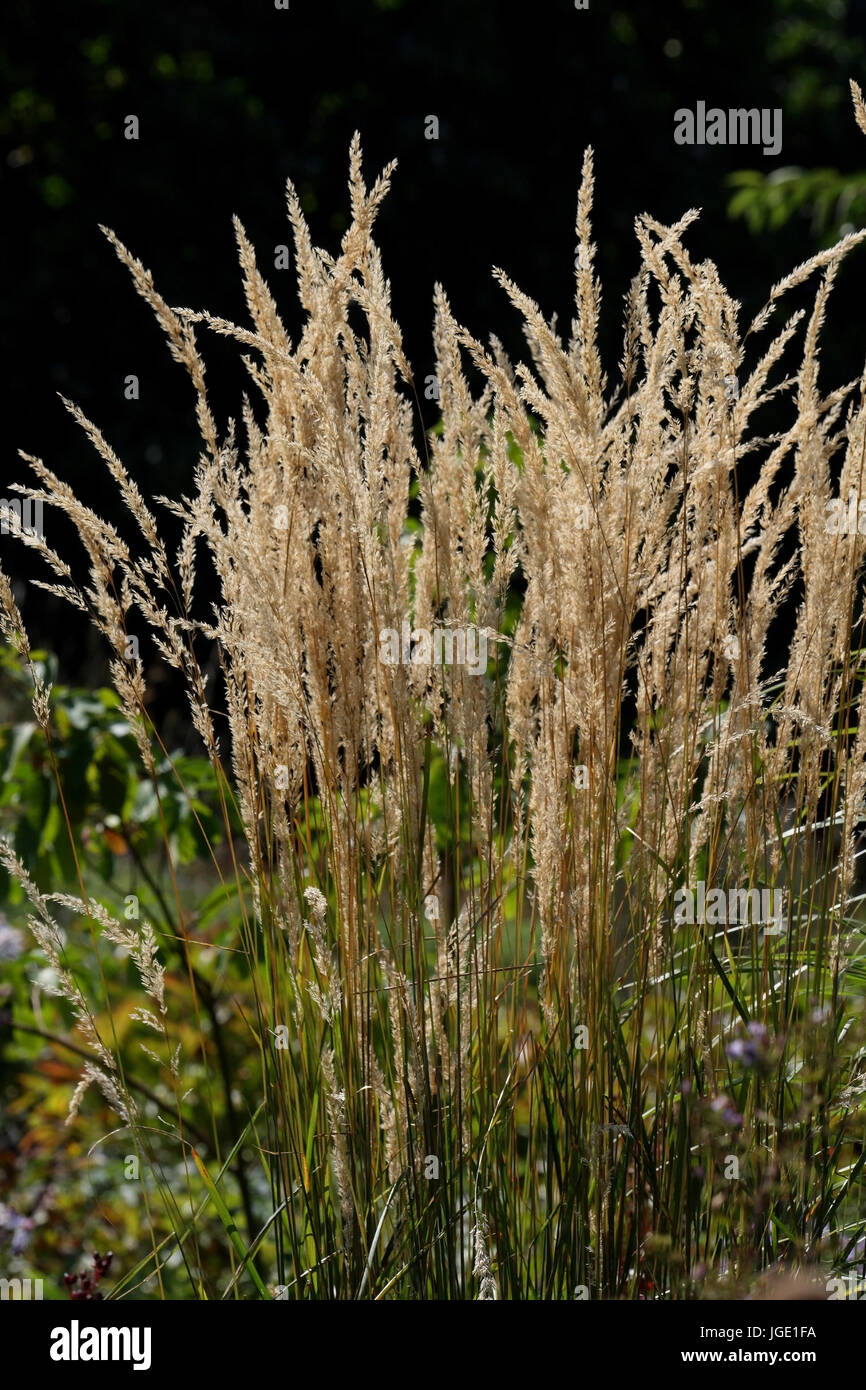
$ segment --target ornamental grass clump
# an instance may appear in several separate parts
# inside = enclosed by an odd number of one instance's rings
[[[90,562],[87,580],[39,534],[21,535],[53,572],[42,587],[90,615],[109,647],[112,677],[150,782],[169,752],[149,712],[144,663],[131,636],[145,634],[188,691],[189,717],[212,764],[226,843],[204,865],[226,929],[202,936],[167,837],[151,919],[130,917],[92,892],[83,855],[69,893],[45,894],[8,843],[0,851],[27,891],[31,925],[89,1055],[69,1115],[106,1102],[121,1127],[105,1143],[141,1155],[148,1229],[110,1296],[349,1298],[691,1298],[745,1295],[768,1268],[850,1271],[864,1261],[864,935],[857,865],[866,786],[864,535],[827,524],[830,505],[864,491],[866,373],[829,391],[819,383],[819,334],[843,259],[866,235],[860,230],[794,269],[747,326],[712,261],[693,262],[686,245],[694,209],[670,227],[641,215],[616,385],[609,385],[596,342],[602,303],[592,238],[593,154],[585,154],[578,204],[574,318],[567,341],[502,271],[495,274],[523,323],[531,361],[515,366],[460,325],[437,287],[434,336],[442,421],[425,437],[416,425],[415,387],[371,229],[395,166],[365,187],[358,136],[350,153],[351,224],[337,256],[315,248],[293,187],[288,194],[302,323],[289,335],[240,222],[235,225],[250,326],[165,304],[146,269],[107,232],[193,383],[202,444],[190,496],[156,500],[178,526],[178,546],[97,427],[69,402],[123,496],[139,538],[127,541],[37,458],[33,497],[73,521]],[[201,343],[212,331],[240,346],[254,391],[225,426],[208,394]],[[36,720],[53,749],[51,698],[6,579],[1,583],[6,635],[33,674]],[[424,633],[483,637],[486,665],[425,659]],[[106,941],[135,963],[139,1000],[110,961],[88,976],[83,957],[106,963]],[[785,296],[807,285],[812,306],[783,315]],[[398,659],[382,660],[383,634],[404,629]],[[866,132],[863,97],[852,83],[857,121]]]

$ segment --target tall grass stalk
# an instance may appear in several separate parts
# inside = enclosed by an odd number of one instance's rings
[[[127,639],[143,631],[188,688],[190,716],[216,772],[230,851],[209,861],[234,927],[218,944],[197,937],[167,838],[162,922],[129,921],[89,894],[83,874],[67,895],[44,895],[6,845],[2,857],[26,885],[33,929],[92,1056],[72,1100],[73,1119],[95,1083],[146,1164],[150,1238],[116,1295],[157,1297],[180,1259],[189,1297],[392,1298],[693,1298],[743,1294],[768,1267],[861,1268],[864,1255],[864,944],[857,871],[866,782],[863,573],[866,536],[828,533],[828,502],[863,494],[866,374],[828,392],[818,384],[820,330],[843,259],[866,235],[860,230],[795,269],[746,328],[712,261],[693,262],[685,241],[695,210],[668,227],[644,214],[635,224],[640,261],[627,298],[618,387],[609,391],[596,340],[601,304],[591,227],[593,155],[586,152],[578,206],[574,317],[568,342],[504,273],[496,274],[524,326],[533,364],[516,366],[461,327],[437,288],[434,333],[442,424],[422,440],[415,425],[414,384],[371,230],[394,166],[365,188],[357,136],[350,157],[351,223],[336,257],[314,247],[294,189],[288,191],[303,327],[291,341],[241,225],[235,223],[250,327],[165,304],[144,267],[107,233],[193,382],[202,447],[191,498],[160,499],[180,524],[178,553],[101,431],[70,403],[124,498],[140,540],[126,541],[39,459],[29,458],[41,500],[73,521],[90,562],[87,582],[39,535],[24,537],[54,572],[44,587],[90,615],[111,649],[112,674],[150,779],[167,751],[149,714],[143,662]],[[208,396],[198,333],[228,335],[243,351],[256,396],[222,432]],[[382,660],[381,634],[476,629],[488,640],[488,669]],[[121,1039],[112,1024],[130,1002],[107,977],[102,1000],[87,999],[68,958],[107,939],[137,964],[142,999]],[[8,581],[2,583],[6,635],[33,670],[37,719],[50,746],[51,708]],[[162,1109],[134,1089],[143,1038]],[[808,285],[812,304],[780,318],[783,300]],[[683,905],[721,889],[699,921]],[[768,669],[784,633],[785,666]],[[215,647],[222,681],[205,674]],[[770,403],[782,427],[765,433]]]

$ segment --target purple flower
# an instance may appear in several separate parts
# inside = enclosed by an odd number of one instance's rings
[[[714,1098],[711,1104],[711,1110],[721,1118],[725,1124],[732,1128],[741,1125],[743,1121],[743,1116],[734,1107],[732,1102],[726,1095],[722,1094]]]
[[[738,1062],[747,1068],[763,1065],[766,1061],[770,1041],[768,1031],[762,1023],[752,1021],[746,1027],[746,1037],[736,1038],[726,1045],[726,1052],[729,1059]]]
[[[9,924],[5,917],[0,914],[0,961],[13,961],[23,953],[26,944],[24,934]]]
[[[24,1252],[30,1242],[33,1223],[29,1218],[21,1217],[18,1221],[11,1242],[11,1254],[18,1255]]]
[[[727,1056],[732,1060],[740,1062],[744,1067],[754,1067],[760,1059],[760,1050],[751,1039],[736,1039],[726,1045]]]
[[[30,1242],[33,1225],[32,1219],[21,1215],[8,1206],[0,1204],[0,1237],[9,1240],[11,1254],[18,1255],[22,1254]]]

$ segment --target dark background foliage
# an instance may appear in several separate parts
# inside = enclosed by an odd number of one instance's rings
[[[106,223],[145,262],[168,301],[245,319],[230,216],[241,216],[291,329],[298,329],[293,270],[274,270],[274,247],[289,240],[283,187],[290,176],[301,192],[317,243],[335,250],[346,224],[347,145],[360,129],[370,178],[394,155],[400,164],[377,231],[416,378],[431,370],[432,290],[442,280],[458,317],[482,338],[494,331],[515,355],[524,352],[515,317],[489,272],[500,265],[567,329],[571,311],[574,213],[582,150],[595,146],[597,177],[595,231],[606,306],[603,342],[610,381],[616,380],[621,296],[637,263],[632,220],[642,210],[669,221],[694,204],[705,210],[689,241],[696,257],[712,255],[748,317],[764,302],[766,288],[858,212],[857,197],[838,196],[866,165],[862,139],[850,115],[848,77],[865,78],[866,0],[767,0],[743,5],[706,0],[634,5],[592,0],[584,12],[565,0],[523,6],[483,0],[291,0],[287,11],[266,0],[154,6],[94,0],[50,8],[25,0],[8,0],[4,17],[0,153],[3,205],[3,436],[0,484],[27,479],[17,448],[40,455],[115,522],[120,519],[100,464],[54,394],[71,396],[100,425],[147,495],[187,490],[198,451],[190,388],[97,226]],[[675,146],[672,113],[699,100],[711,105],[783,108],[783,151],[771,160],[755,148]],[[17,542],[0,541],[34,639],[52,646],[65,673],[100,677],[100,661],[85,625],[23,582],[38,570]],[[210,384],[219,423],[237,415],[247,381],[230,346],[204,333]],[[857,375],[863,355],[862,318],[845,312],[823,348],[828,383]],[[730,175],[752,170],[749,208],[732,218]],[[807,174],[817,168],[834,170],[833,196],[817,206]],[[843,271],[844,303],[863,295],[864,267],[858,259]],[[774,178],[793,166],[784,207],[773,201]],[[140,400],[123,398],[126,375],[140,377]],[[424,139],[427,115],[440,119],[439,140]],[[125,117],[141,122],[138,141],[124,139]],[[435,422],[435,405],[425,401],[425,426]]]

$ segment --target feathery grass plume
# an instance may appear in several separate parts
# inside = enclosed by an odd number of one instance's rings
[[[853,101],[856,123],[861,130],[866,135],[866,106],[860,86],[855,80],[851,79],[850,86]]]
[[[162,499],[182,529],[173,559],[159,521],[97,427],[67,403],[103,459],[141,535],[136,550],[38,460],[30,459],[44,500],[74,521],[89,562],[89,580],[35,536],[54,581],[43,586],[89,614],[108,643],[113,677],[156,796],[167,750],[149,714],[143,664],[126,656],[130,615],[144,620],[159,658],[181,675],[214,778],[229,851],[204,864],[227,918],[210,975],[201,962],[214,943],[183,905],[182,874],[165,831],[165,942],[151,924],[124,924],[82,884],[48,901],[8,845],[0,854],[31,900],[33,932],[92,1050],[71,1108],[93,1080],[133,1131],[155,1179],[141,1280],[160,1289],[174,1249],[188,1262],[191,1296],[263,1293],[268,1279],[302,1298],[522,1298],[741,1297],[769,1267],[842,1269],[866,1236],[859,1142],[863,1122],[864,942],[857,866],[866,782],[864,538],[827,520],[863,492],[866,375],[829,391],[819,380],[821,332],[844,259],[866,231],[810,258],[777,284],[747,330],[712,260],[694,262],[685,242],[697,210],[666,226],[644,213],[635,221],[638,263],[625,299],[620,383],[609,389],[597,340],[602,303],[592,232],[593,151],[585,152],[577,206],[574,311],[568,340],[503,270],[495,274],[524,328],[530,360],[516,365],[459,324],[442,286],[434,291],[434,347],[442,420],[422,442],[413,415],[414,384],[372,230],[395,165],[366,187],[357,135],[348,160],[351,222],[336,256],[315,247],[294,188],[287,188],[301,318],[296,327],[277,307],[240,220],[234,222],[250,328],[163,301],[148,271],[107,233],[192,380],[203,447],[190,497]],[[162,1041],[144,1052],[162,1070],[147,1104],[175,1104],[176,1122],[160,1129],[130,1095],[141,1059],[117,1036],[104,1043],[51,911],[54,904],[130,955],[147,1002],[127,1015]],[[255,390],[223,429],[207,396],[198,325],[237,342]],[[0,579],[4,632],[31,672],[39,728],[50,737],[49,697],[7,579]],[[486,667],[425,660],[423,635],[475,631],[491,641]],[[213,1189],[244,1210],[248,1238],[205,1227]],[[758,346],[782,296],[812,281],[815,299]],[[768,669],[786,622],[792,626],[783,670]],[[184,1193],[161,1178],[170,1160],[184,1165]],[[383,635],[398,633],[399,659],[383,659]],[[866,133],[862,94],[852,83],[856,119]]]

